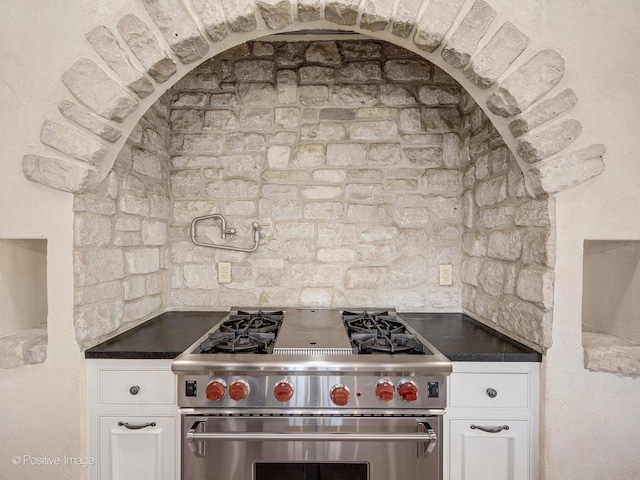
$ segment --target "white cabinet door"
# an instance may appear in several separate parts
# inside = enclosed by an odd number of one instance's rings
[[[521,480],[530,478],[529,465],[529,426],[526,420],[468,420],[450,420],[450,455],[449,476],[450,480]],[[481,428],[497,430],[501,430],[497,432],[485,432]],[[500,428],[508,425],[508,429]]]
[[[131,417],[99,416],[99,436],[100,480],[175,480],[175,459],[176,443],[175,416]]]

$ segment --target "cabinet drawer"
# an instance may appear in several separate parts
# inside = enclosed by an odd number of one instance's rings
[[[108,405],[176,405],[175,376],[171,371],[157,370],[100,370],[98,381],[98,396],[99,404]]]
[[[527,373],[453,373],[450,379],[450,407],[481,408],[529,408],[529,382]],[[490,396],[491,391],[495,391],[495,396]]]

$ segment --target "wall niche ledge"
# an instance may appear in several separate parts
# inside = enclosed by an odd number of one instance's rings
[[[598,372],[613,373],[625,377],[630,377],[635,378],[640,377],[640,343],[632,341],[607,333],[599,331],[585,325],[583,326],[582,344],[583,342],[585,368],[591,371]]]
[[[35,364],[45,362],[47,355],[47,328],[46,323],[38,326],[22,330],[12,334],[0,337],[0,367],[5,369],[14,368],[29,364]]]

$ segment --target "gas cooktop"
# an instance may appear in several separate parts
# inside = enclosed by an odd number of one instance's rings
[[[393,310],[357,309],[350,310],[326,309],[246,309],[235,309],[175,360],[172,367],[173,371],[225,371],[240,369],[247,371],[266,370],[293,371],[297,370],[350,371],[356,369],[363,371],[386,369],[393,370],[401,369],[411,371],[438,371],[447,375],[451,370],[450,362],[427,341],[397,316]]]

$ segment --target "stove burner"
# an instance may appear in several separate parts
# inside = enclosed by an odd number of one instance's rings
[[[395,316],[385,312],[376,313],[362,312],[358,313],[343,311],[343,319],[349,334],[352,346],[357,349],[357,353],[366,354],[386,353],[397,354],[421,354],[430,353],[422,343],[417,339],[416,335],[410,333],[402,322],[397,320]]]
[[[225,321],[215,333],[210,333],[207,340],[200,345],[198,353],[270,353],[284,314],[280,311],[266,313],[261,311],[253,313],[238,311],[238,313],[230,315],[229,320]]]

